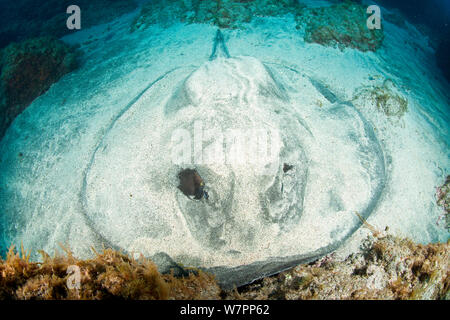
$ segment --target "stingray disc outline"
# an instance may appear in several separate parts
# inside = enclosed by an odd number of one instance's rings
[[[238,286],[246,284],[266,276],[274,274],[290,268],[298,264],[310,262],[330,253],[338,248],[362,225],[362,221],[358,221],[353,227],[349,229],[341,239],[307,254],[293,255],[282,257],[274,257],[261,261],[257,261],[247,265],[242,265],[237,267],[217,266],[203,269],[216,275],[218,282],[225,288],[231,288],[235,285]],[[157,83],[163,80],[170,74],[176,71],[188,69],[192,71],[199,66],[180,66],[172,69],[159,77],[151,83],[116,115],[96,145],[90,159],[89,163],[83,173],[83,181],[80,196],[80,201],[83,215],[92,231],[98,236],[100,241],[117,250],[128,253],[128,251],[109,240],[107,235],[102,232],[90,217],[88,206],[87,194],[88,184],[88,176],[91,169],[94,164],[97,153],[108,135],[114,128],[117,121],[130,111],[143,95],[147,92]],[[376,196],[371,199],[366,208],[361,214],[366,219],[374,209],[382,196],[386,181],[385,159],[383,151],[372,127],[363,116],[358,109],[354,107],[352,103],[343,101],[337,101],[343,106],[354,109],[363,123],[365,133],[375,142],[376,153],[380,156],[382,176],[377,188]],[[264,65],[275,65],[300,75],[299,71],[291,67],[275,63],[263,62]]]

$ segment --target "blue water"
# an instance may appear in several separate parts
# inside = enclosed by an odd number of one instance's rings
[[[389,8],[396,8],[403,14],[404,14],[411,23],[424,25],[428,27],[428,34],[437,40],[436,53],[436,61],[442,72],[448,81],[450,81],[450,12],[450,1],[446,0],[429,0],[425,1],[421,0],[379,0],[378,3]]]
[[[45,28],[46,22],[50,20],[60,20],[62,25],[66,16],[65,10],[74,1],[64,0],[38,0],[26,0],[18,1],[0,0],[0,21],[2,21],[2,27],[0,27],[0,49],[12,42],[22,41],[27,38],[36,36],[49,35],[59,37],[74,32],[64,28],[53,28],[49,30]],[[446,0],[379,0],[374,2],[391,9],[398,9],[411,23],[424,25],[429,28],[428,33],[438,41],[436,58],[438,64],[446,78],[450,79],[450,68],[448,63],[450,34],[450,1]],[[99,8],[109,6],[113,3],[123,3],[123,6],[132,8],[139,4],[150,2],[155,2],[160,0],[142,0],[138,1],[130,0],[80,0],[75,3],[82,8],[98,3]],[[95,24],[95,13],[100,18],[106,21],[105,16],[100,13],[88,11],[91,16],[88,25],[90,26]],[[10,27],[11,23],[16,27]],[[44,26],[44,28],[39,28],[39,26]]]

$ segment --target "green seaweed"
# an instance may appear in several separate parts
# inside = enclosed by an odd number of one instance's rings
[[[164,275],[159,273],[155,264],[151,261],[142,257],[137,260],[114,250],[106,249],[101,253],[95,253],[95,258],[86,260],[80,260],[74,257],[70,250],[62,246],[64,254],[56,253],[54,258],[41,250],[42,262],[33,262],[29,261],[30,253],[21,248],[21,254],[12,245],[7,254],[6,260],[0,260],[0,299],[34,300],[67,299],[93,300],[114,298],[135,300],[142,299],[149,300],[160,299],[218,299],[220,290],[213,276],[198,270],[186,277],[176,277],[171,274]],[[80,289],[69,289],[67,283],[70,276],[67,269],[71,266],[77,266],[80,271]]]
[[[143,257],[135,259],[117,251],[105,249],[100,254],[94,250],[95,257],[87,260],[76,259],[68,248],[62,246],[63,254],[57,253],[52,257],[41,250],[42,262],[33,262],[29,260],[30,254],[21,246],[20,251],[11,246],[4,261],[0,259],[0,299],[38,300],[65,299],[81,300],[116,299],[144,300],[164,299],[341,299],[448,299],[450,284],[448,273],[450,243],[416,244],[410,240],[386,235],[369,239],[362,252],[349,256],[345,261],[335,261],[332,255],[310,264],[305,264],[241,288],[228,291],[222,291],[212,275],[196,270],[183,277],[177,277],[172,274],[160,274],[153,262]],[[366,284],[374,266],[388,279],[383,289],[369,288]],[[69,289],[67,285],[69,267],[76,265],[81,272],[79,289]]]
[[[396,117],[401,118],[408,110],[408,101],[400,95],[396,93],[397,89],[394,83],[390,80],[385,80],[382,85],[374,86],[370,86],[362,87],[358,92],[353,99],[354,101],[358,100],[362,98],[365,101],[371,101],[376,107],[379,111],[384,113],[387,117]]]

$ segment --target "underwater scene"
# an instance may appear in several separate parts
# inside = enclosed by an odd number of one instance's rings
[[[0,299],[226,299],[230,300],[345,299],[449,299],[450,223],[450,2],[443,0],[422,1],[316,0],[15,0],[0,0],[0,189]]]

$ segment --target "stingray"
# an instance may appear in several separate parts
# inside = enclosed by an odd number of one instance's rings
[[[140,253],[153,259],[161,271],[168,272],[174,267],[180,275],[186,272],[179,265],[200,268],[215,275],[220,285],[226,289],[247,284],[260,278],[280,272],[299,264],[311,262],[338,249],[363,224],[355,212],[366,220],[374,210],[382,197],[386,182],[384,153],[371,125],[350,102],[342,101],[328,87],[305,74],[303,70],[247,56],[230,55],[222,33],[219,29],[215,34],[209,59],[198,65],[176,66],[160,76],[126,104],[99,133],[83,170],[78,208],[86,224],[96,236],[97,243],[131,254]],[[192,201],[180,190],[178,174],[184,168],[195,168],[208,187],[209,198]],[[320,108],[314,102],[323,96],[329,101]]]
[[[351,103],[341,101],[324,85],[312,79],[305,86],[326,98],[331,103],[321,110],[297,105],[294,93],[285,88],[300,85],[301,72],[283,66],[260,62],[252,57],[230,57],[222,32],[218,30],[213,42],[213,48],[209,61],[200,66],[173,69],[151,84],[127,105],[111,124],[96,148],[85,174],[81,196],[81,201],[87,221],[106,243],[127,252],[144,252],[147,256],[165,255],[169,258],[159,262],[161,270],[168,270],[176,265],[173,261],[200,268],[214,274],[223,288],[243,285],[302,263],[311,262],[337,249],[361,226],[361,222],[351,210],[357,210],[366,219],[377,205],[385,185],[384,155],[371,126]],[[274,170],[268,175],[254,177],[248,172],[254,169],[253,165],[244,166],[244,170],[227,164],[197,164],[196,168],[209,185],[210,197],[208,201],[190,201],[177,187],[176,175],[182,167],[152,155],[160,153],[170,143],[171,134],[178,129],[189,131],[200,118],[223,127],[227,125],[244,128],[256,123],[265,128],[277,127],[280,132],[282,147]],[[118,167],[123,167],[121,176],[134,186],[140,186],[146,190],[141,197],[133,195],[138,204],[131,208],[124,206],[121,187],[105,189],[98,181],[112,180],[113,174],[107,169],[112,158],[116,159]],[[141,119],[163,119],[151,125],[162,128],[159,142],[152,139],[146,125],[135,121],[131,114],[139,115]],[[131,168],[129,158],[122,154],[134,146],[141,149],[142,154],[132,156],[152,165]],[[167,98],[158,97],[158,90],[169,82],[173,88],[173,94]],[[184,237],[192,240],[190,247],[183,248],[183,244],[168,246],[165,243]],[[300,253],[294,255],[296,242],[311,237],[324,245],[298,243]],[[326,129],[317,126],[328,125],[340,129],[337,136],[325,133]],[[347,149],[349,155],[337,155],[338,149],[332,149],[335,144]],[[186,230],[175,230],[170,226],[179,222]],[[158,147],[141,144],[146,139],[152,140]],[[283,78],[289,71],[298,83]],[[118,135],[125,141],[126,147],[116,142]],[[329,188],[316,185],[319,180],[329,184]],[[308,228],[317,229],[317,234],[308,235]],[[347,173],[346,160],[354,169]],[[332,158],[343,162],[334,166]],[[172,219],[167,212],[177,212]],[[322,188],[324,193],[311,194]],[[360,192],[361,187],[367,188],[367,192]],[[289,170],[285,170],[285,163],[289,163]],[[305,236],[294,237],[304,231]],[[343,185],[351,190],[346,190],[337,185]],[[328,153],[320,148],[330,148]],[[120,225],[114,222],[122,218]],[[156,253],[150,246],[157,247]],[[123,211],[130,212],[124,217]],[[321,173],[330,177],[320,177]],[[351,201],[358,202],[353,207]]]

